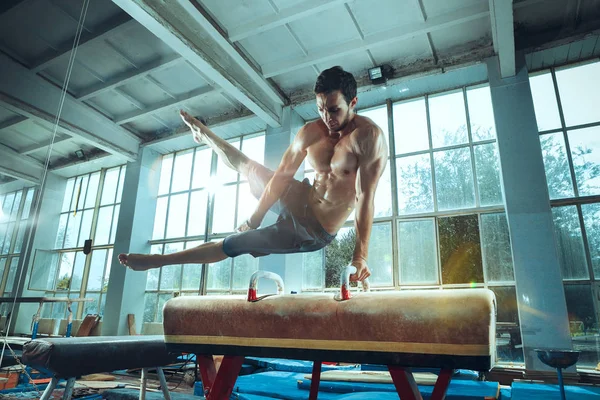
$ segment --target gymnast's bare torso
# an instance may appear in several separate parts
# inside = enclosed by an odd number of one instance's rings
[[[382,135],[380,129],[368,118],[356,115],[341,132],[330,131],[322,120],[318,120],[305,126],[307,141],[309,145],[307,149],[307,162],[315,169],[315,176],[313,186],[309,198],[309,204],[322,226],[330,233],[335,233],[340,229],[357,205],[357,186],[361,184],[357,174],[359,167],[359,158],[362,158],[361,148],[376,146],[378,150],[373,156],[377,158],[386,158],[385,147],[381,145]]]

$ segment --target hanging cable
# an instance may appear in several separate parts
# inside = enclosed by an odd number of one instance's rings
[[[35,204],[34,212],[30,213],[37,221],[41,204],[41,196],[44,191],[50,160],[58,129],[65,100],[68,93],[68,88],[75,59],[86,17],[90,0],[84,0],[81,10],[75,35],[62,88],[50,144],[47,151],[44,169],[38,190],[36,191],[35,198],[32,204]],[[6,331],[3,340],[2,352],[0,354],[0,367],[1,367],[7,345],[11,353],[21,367],[24,373],[31,379],[24,365],[20,363],[19,359],[8,343],[7,339],[16,304],[17,294],[17,290],[14,290],[14,298],[11,309],[10,316],[6,324]],[[33,229],[29,229],[26,245],[26,251],[30,250]],[[22,263],[18,278],[15,283],[20,283],[26,267]],[[35,390],[39,392],[37,388],[34,383]],[[15,289],[14,283],[12,288]]]

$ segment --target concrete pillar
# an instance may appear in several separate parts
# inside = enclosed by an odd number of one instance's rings
[[[46,250],[50,250],[54,248],[67,179],[50,172],[47,173],[43,190],[38,196],[34,196],[31,210],[29,228],[31,232],[30,246],[26,246],[28,232],[26,232],[15,279],[16,288],[15,292],[18,297],[34,297],[43,296],[44,292],[28,290],[28,287],[37,288],[45,288],[49,279],[48,274],[51,269],[40,268],[39,264],[43,266],[43,258]],[[38,304],[16,304],[14,313],[18,317],[13,320],[10,332],[27,333],[31,332],[32,316],[37,312]],[[34,271],[33,267],[37,250],[38,266]],[[36,197],[40,205],[39,211],[36,215]],[[26,269],[21,273],[22,268]]]
[[[542,155],[528,74],[523,54],[518,54],[517,59],[517,76],[501,79],[497,57],[489,59],[487,64],[495,119],[506,210],[511,241],[515,275],[517,300],[526,368],[530,370],[549,370],[538,359],[534,349],[543,348],[572,349],[564,292]]]
[[[160,153],[145,147],[140,153],[137,161],[128,164],[125,177],[122,198],[107,292],[102,331],[102,335],[128,335],[127,314],[134,314],[136,322],[136,331],[141,332],[144,309],[144,297],[146,285],[147,274],[130,270],[119,264],[117,256],[121,253],[150,253],[149,241],[152,235],[157,197],[160,174]]]
[[[273,170],[277,168],[281,160],[284,153],[292,142],[297,132],[304,125],[304,120],[294,111],[289,107],[285,107],[283,111],[282,123],[280,128],[275,128],[267,127],[265,138],[265,166]],[[300,292],[302,287],[302,254],[297,254],[285,255],[279,254],[275,254],[264,257],[261,257],[259,261],[259,269],[273,272],[279,275],[283,278],[287,294],[293,291]],[[274,293],[276,289],[275,285],[270,282],[259,282],[259,289],[260,293]],[[270,212],[264,217],[263,226],[269,225],[275,222],[278,216],[275,213]],[[303,169],[296,174],[296,179],[302,179],[303,175]]]

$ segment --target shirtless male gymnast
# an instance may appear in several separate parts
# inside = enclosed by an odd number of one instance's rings
[[[252,192],[259,200],[256,210],[233,234],[218,242],[205,243],[197,247],[166,255],[119,254],[120,263],[136,271],[140,271],[172,264],[195,263],[214,263],[227,258],[249,253],[256,257],[276,253],[293,253],[319,250],[330,243],[355,207],[356,242],[351,264],[358,270],[350,279],[361,281],[371,275],[367,264],[368,246],[374,214],[374,197],[379,179],[385,167],[388,153],[386,140],[380,128],[371,119],[356,114],[357,94],[356,82],[352,74],[344,71],[341,67],[334,67],[320,73],[315,85],[316,102],[321,119],[307,123],[300,129],[275,172],[254,161],[216,135],[202,123],[185,112],[181,111],[182,120],[190,127],[195,141],[209,145],[227,165],[247,178]],[[310,185],[307,180],[300,182],[293,178],[306,157],[316,172],[314,183]],[[276,224],[259,228],[269,208],[279,214]]]

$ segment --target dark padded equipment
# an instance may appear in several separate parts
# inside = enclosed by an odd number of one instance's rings
[[[158,335],[139,336],[108,336],[57,338],[45,338],[28,341],[23,348],[22,362],[34,368],[51,372],[56,378],[69,378],[93,373],[108,372],[121,369],[156,367],[167,365],[176,361],[176,354],[170,354],[166,349],[163,335]]]

